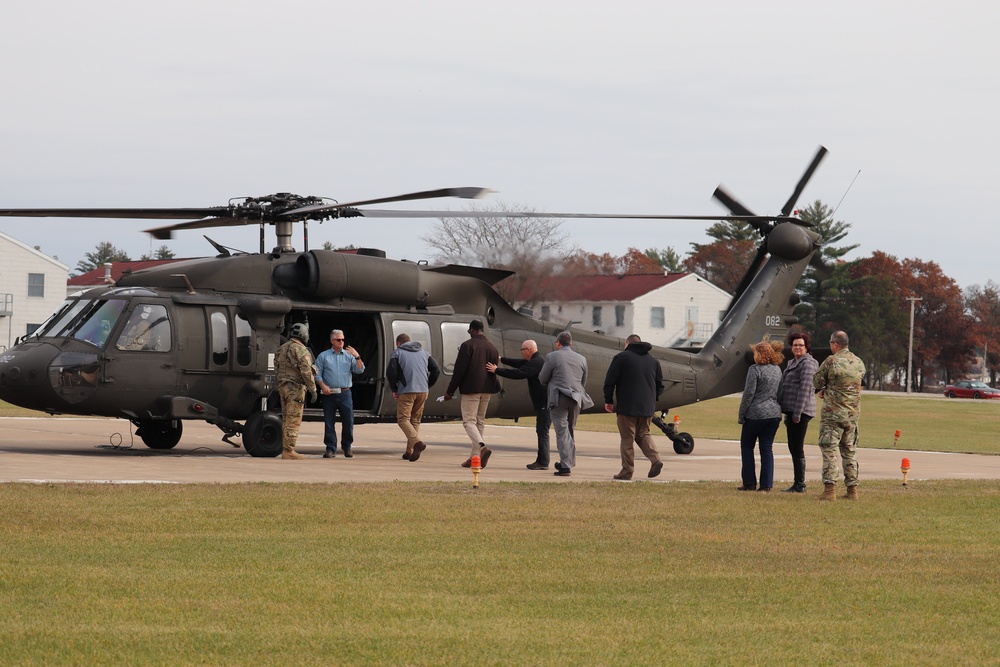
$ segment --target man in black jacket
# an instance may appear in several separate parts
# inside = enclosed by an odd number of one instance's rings
[[[631,480],[634,470],[634,441],[652,464],[647,477],[653,478],[660,474],[663,464],[650,432],[650,425],[657,401],[664,388],[660,363],[649,354],[652,346],[634,334],[627,337],[625,349],[613,358],[609,367],[604,384],[605,411],[616,413],[621,442],[622,470],[613,477],[619,480]],[[614,399],[617,392],[617,405]]]
[[[487,370],[499,376],[511,379],[527,379],[528,391],[536,416],[536,430],[538,446],[536,461],[525,466],[530,470],[547,470],[549,465],[550,447],[549,434],[551,423],[551,417],[548,410],[546,388],[538,381],[538,376],[544,364],[544,357],[539,353],[536,341],[528,339],[523,342],[520,349],[521,358],[501,357],[500,362],[512,368],[499,368],[495,363],[486,363]]]
[[[461,391],[461,410],[464,428],[472,443],[471,455],[461,466],[467,468],[471,466],[472,456],[481,456],[481,466],[485,468],[492,452],[485,444],[485,417],[492,394],[500,392],[500,384],[495,375],[488,372],[485,365],[489,362],[496,364],[499,360],[499,354],[492,342],[486,337],[482,320],[471,320],[468,331],[470,338],[461,344],[454,365],[453,376],[444,396],[444,400],[451,400],[457,391]]]

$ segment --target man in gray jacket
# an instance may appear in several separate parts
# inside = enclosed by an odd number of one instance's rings
[[[592,407],[594,403],[585,390],[588,371],[587,359],[571,349],[572,337],[569,331],[559,333],[555,346],[555,351],[547,355],[538,379],[547,389],[549,410],[556,433],[557,449],[561,460],[555,464],[557,476],[568,476],[575,465],[575,448],[574,429],[580,410]]]
[[[386,376],[394,397],[397,401],[397,422],[406,437],[406,450],[401,458],[413,462],[418,460],[426,445],[420,440],[419,429],[429,389],[438,379],[440,372],[438,364],[417,341],[411,341],[409,334],[401,333],[396,338],[396,347],[389,360]]]
[[[664,388],[660,363],[649,354],[652,346],[648,343],[643,343],[638,335],[633,334],[626,338],[626,348],[612,359],[606,377],[603,390],[606,412],[616,412],[619,433],[622,469],[614,478],[620,480],[630,480],[634,472],[634,442],[652,464],[648,474],[650,478],[658,476],[664,466],[650,432],[650,423],[656,407],[656,402]],[[617,405],[614,399],[617,393]]]

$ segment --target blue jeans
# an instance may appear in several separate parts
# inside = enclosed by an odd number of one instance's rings
[[[773,473],[774,469],[773,446],[774,437],[780,424],[780,418],[759,420],[746,419],[742,427],[741,436],[742,484],[748,487],[757,485],[754,454],[755,443],[759,441],[761,465],[759,484],[759,488],[769,489],[773,487]]]
[[[354,441],[353,430],[354,425],[353,404],[352,394],[350,390],[345,390],[338,394],[330,394],[322,395],[322,403],[325,423],[324,438],[324,443],[327,451],[336,452],[337,446],[337,437],[334,426],[336,415],[339,411],[342,427],[341,439],[343,452],[349,451]]]

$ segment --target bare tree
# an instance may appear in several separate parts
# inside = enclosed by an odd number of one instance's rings
[[[434,223],[430,233],[420,237],[435,253],[434,259],[438,261],[512,270],[517,274],[497,284],[497,291],[509,302],[532,306],[541,298],[540,279],[552,273],[555,264],[561,261],[573,250],[568,244],[568,235],[562,231],[562,221],[546,217],[529,218],[504,215],[511,213],[536,213],[533,209],[497,202],[487,206],[472,206],[466,210],[496,213],[485,217],[463,217],[440,219]]]

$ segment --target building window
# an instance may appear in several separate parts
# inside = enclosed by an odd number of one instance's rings
[[[541,319],[544,321],[550,321],[551,311],[550,306],[546,305],[542,306],[541,313]]]
[[[615,323],[616,327],[623,327],[625,324],[625,305],[615,305]]]
[[[44,297],[44,289],[45,275],[40,273],[28,273],[28,282],[27,297]]]
[[[592,326],[598,327],[602,325],[602,306],[594,306],[592,309]]]
[[[650,324],[651,328],[657,328],[661,329],[665,327],[664,308],[662,307],[650,307]]]

